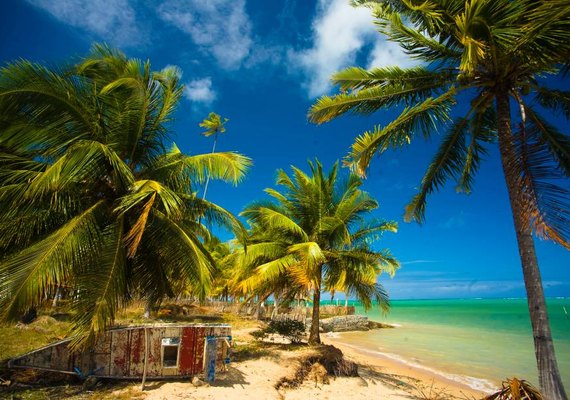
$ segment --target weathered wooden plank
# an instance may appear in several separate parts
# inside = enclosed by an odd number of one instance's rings
[[[97,340],[93,347],[93,351],[98,354],[110,354],[111,350],[112,331],[106,333],[97,339]]]
[[[164,331],[163,337],[166,338],[171,337],[176,338],[180,337],[181,333],[181,328],[179,327],[166,327]]]
[[[67,343],[61,343],[51,348],[51,355],[49,365],[48,367],[54,369],[69,369],[70,365],[69,366],[70,353],[67,346]]]
[[[143,372],[144,365],[145,341],[144,328],[139,328],[131,330],[130,362],[129,365],[129,376],[142,376]]]
[[[105,354],[94,354],[93,361],[94,359],[94,369],[93,374],[99,376],[110,376],[110,353]]]
[[[93,374],[100,376],[109,376],[111,373],[111,354],[112,332],[108,332],[99,338],[96,342],[93,348],[94,353],[93,358]]]
[[[77,361],[76,365],[79,370],[85,376],[92,374],[94,370],[94,364],[93,360],[94,352],[88,350],[79,354],[78,353]]]
[[[154,327],[151,329],[149,329],[149,362],[147,367],[148,369],[147,373],[149,377],[158,377],[162,376],[162,362],[161,345],[161,341],[165,331],[165,328],[158,328]]]
[[[179,367],[179,373],[182,375],[191,375],[194,373],[193,370],[194,360],[196,356],[195,352],[196,342],[196,328],[192,327],[186,327],[182,328]]]
[[[52,348],[47,348],[41,350],[37,352],[28,354],[18,359],[16,365],[35,366],[49,368],[51,367],[51,358]]]
[[[116,330],[112,332],[111,354],[110,375],[118,377],[127,377],[129,372],[128,367],[129,362],[128,358],[129,350],[129,344],[130,330]]]
[[[205,327],[196,327],[195,334],[196,345],[194,349],[195,353],[194,359],[193,374],[195,375],[199,374],[203,372],[203,363],[205,340]]]
[[[52,370],[73,372],[77,366],[82,374],[92,373],[96,375],[123,378],[135,376],[141,376],[144,364],[144,327],[131,328],[112,330],[98,339],[94,346],[83,353],[71,354],[67,348],[68,342],[58,343],[35,351],[13,360],[13,366],[29,366]],[[196,325],[186,326],[157,326],[147,327],[149,334],[149,363],[148,376],[158,378],[170,376],[180,376],[197,375],[203,373],[204,342],[207,336],[218,337],[225,337],[231,334],[231,328],[227,326]],[[216,347],[215,357],[216,371],[224,367],[224,358],[227,346],[222,339],[218,339]],[[163,362],[163,351],[166,348],[171,362],[176,361],[176,365],[172,367],[164,367]],[[174,339],[166,347],[162,346],[162,339]]]

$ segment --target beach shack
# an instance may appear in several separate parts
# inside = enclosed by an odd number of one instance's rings
[[[8,366],[12,368],[29,368],[77,375],[83,378],[90,376],[120,379],[163,379],[187,377],[201,375],[208,381],[214,380],[215,373],[224,369],[229,362],[232,342],[230,325],[210,324],[188,324],[186,325],[156,325],[129,327],[111,329],[101,336],[92,347],[81,352],[71,353],[68,348],[69,340],[63,340],[25,354],[10,360]]]

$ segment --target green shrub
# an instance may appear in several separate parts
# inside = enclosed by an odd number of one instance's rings
[[[293,343],[300,343],[305,334],[305,326],[302,322],[294,320],[288,319],[278,321],[270,321],[268,326],[256,332],[252,332],[252,336],[259,340],[266,338],[269,334],[277,334],[282,336],[288,339]]]

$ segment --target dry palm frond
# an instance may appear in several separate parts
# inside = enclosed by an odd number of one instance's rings
[[[502,384],[502,389],[495,393],[485,397],[483,400],[544,400],[544,398],[538,390],[528,382],[524,380],[520,380],[515,378],[505,380]]]

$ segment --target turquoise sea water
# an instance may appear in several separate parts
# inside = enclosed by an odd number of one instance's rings
[[[365,314],[372,320],[399,325],[396,329],[384,329],[365,332],[342,333],[343,341],[368,352],[377,352],[423,368],[430,369],[456,380],[462,380],[473,387],[488,388],[494,387],[505,378],[514,376],[522,378],[537,384],[537,375],[532,336],[532,332],[525,299],[468,299],[464,300],[409,300],[393,301],[390,313],[384,317],[377,307],[367,312],[356,303],[357,314]],[[563,382],[570,387],[570,299],[547,299],[552,332]],[[569,315],[564,314],[564,306]]]

